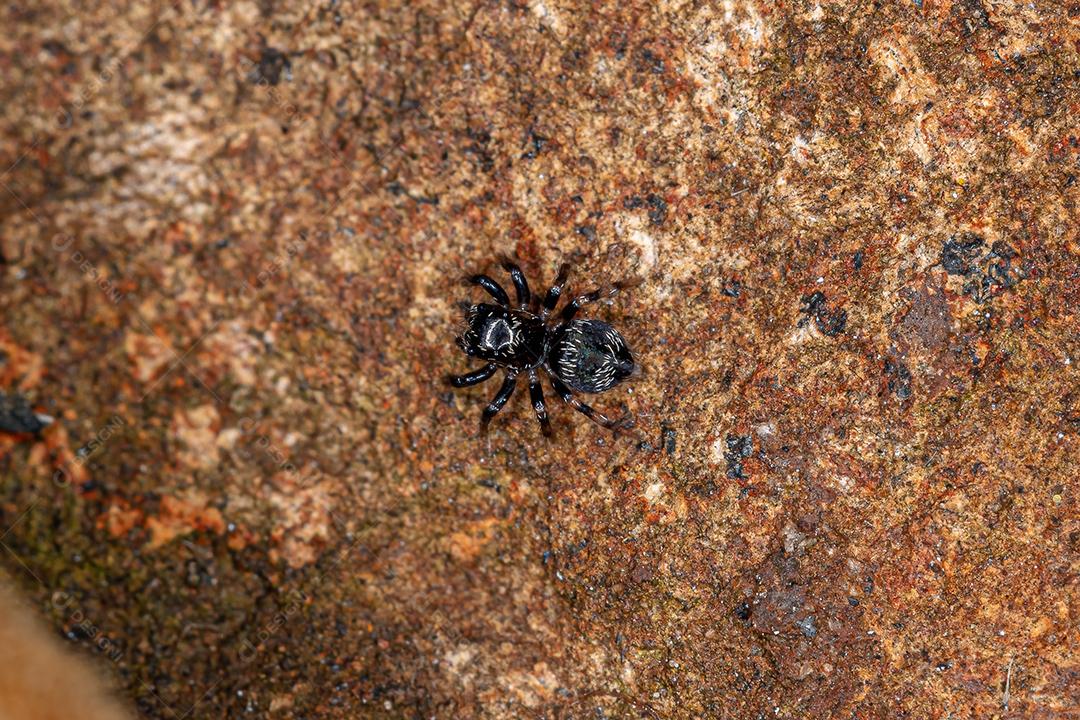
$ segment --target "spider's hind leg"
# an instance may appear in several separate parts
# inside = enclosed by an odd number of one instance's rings
[[[578,399],[568,387],[557,377],[553,374],[549,374],[552,385],[563,401],[588,418],[599,425],[609,430],[616,431],[626,428],[628,424],[623,420],[612,420],[605,415]]]
[[[517,374],[508,372],[504,381],[498,392],[489,404],[484,410],[481,417],[480,428],[481,435],[486,435],[491,420],[504,406],[513,392],[516,385]]]

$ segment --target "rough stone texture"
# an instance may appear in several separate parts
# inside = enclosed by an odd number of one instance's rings
[[[977,0],[894,2],[558,3],[132,2],[89,10],[54,1],[4,5],[0,55],[0,388],[57,420],[37,435],[0,434],[3,564],[71,640],[97,652],[147,717],[367,718],[1064,718],[1080,707],[1078,461],[1080,457],[1080,185],[1080,4]],[[452,394],[438,378],[471,367],[454,345],[463,272],[494,268],[498,251],[516,253],[537,287],[571,259],[578,290],[629,278],[641,285],[594,313],[621,328],[646,367],[642,379],[595,399],[598,408],[633,413],[637,428],[618,439],[552,402],[557,438],[544,443],[520,389],[485,442],[476,438],[478,414],[497,383]]]

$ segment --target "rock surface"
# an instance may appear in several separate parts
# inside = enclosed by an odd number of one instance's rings
[[[0,434],[0,558],[61,632],[102,659],[146,717],[393,718],[1065,718],[1080,706],[1078,468],[1080,441],[1079,4],[930,0],[888,3],[472,3],[132,2],[95,8],[49,0],[5,7],[0,50],[0,390],[57,419],[37,435]],[[594,399],[596,407],[635,418],[634,429],[615,438],[548,395],[556,436],[544,442],[521,386],[484,441],[477,438],[478,415],[499,381],[452,393],[439,378],[473,368],[455,346],[463,273],[497,269],[498,252],[515,253],[538,291],[569,260],[575,290],[633,280],[638,286],[588,313],[619,326],[645,367],[642,377]]]

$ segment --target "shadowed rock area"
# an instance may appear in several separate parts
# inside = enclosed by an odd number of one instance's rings
[[[25,418],[51,417],[52,424],[0,430],[0,563],[57,631],[113,676],[145,718],[1065,718],[1080,706],[1080,516],[1076,481],[1080,457],[1080,140],[1080,5],[977,0],[852,3],[277,2],[80,4],[51,0],[0,8],[0,391]],[[635,426],[614,437],[547,392],[555,438],[542,438],[523,383],[481,440],[478,417],[502,378],[454,392],[440,378],[477,367],[453,343],[462,326],[458,301],[483,297],[460,277],[486,271],[510,288],[497,256],[516,256],[538,294],[569,261],[573,293],[629,282],[627,291],[581,312],[619,327],[643,367],[642,376],[586,401]]]

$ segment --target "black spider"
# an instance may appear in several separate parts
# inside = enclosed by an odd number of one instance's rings
[[[569,274],[569,265],[563,264],[539,308],[534,307],[526,279],[520,268],[509,259],[502,259],[502,267],[509,272],[517,293],[517,308],[512,307],[504,289],[493,278],[480,274],[468,277],[467,281],[485,289],[499,304],[464,305],[467,329],[456,341],[467,355],[488,361],[485,366],[464,375],[447,377],[449,384],[460,388],[480,383],[492,377],[500,366],[506,369],[505,379],[498,393],[482,413],[481,434],[486,433],[490,421],[504,406],[514,390],[519,374],[528,373],[531,400],[544,436],[550,436],[551,430],[537,369],[545,370],[556,393],[568,404],[605,428],[617,430],[623,423],[611,420],[579,400],[572,392],[599,393],[609,390],[634,372],[636,366],[630,350],[622,336],[611,326],[601,321],[574,319],[582,306],[613,294],[626,286],[618,284],[606,292],[596,291],[576,297],[561,311],[557,320],[549,322],[548,317],[556,308]]]

